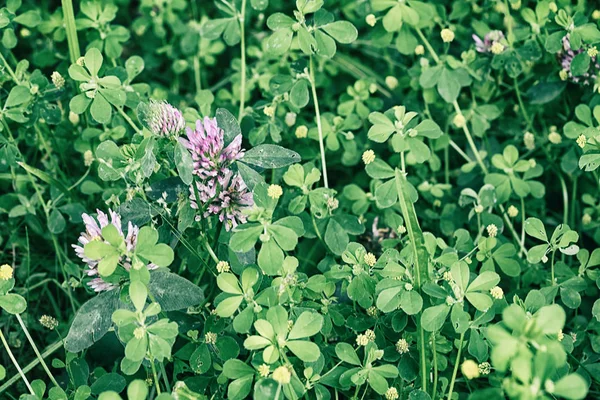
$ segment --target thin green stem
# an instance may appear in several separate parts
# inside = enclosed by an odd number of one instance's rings
[[[161,370],[161,374],[163,378],[163,381],[165,385],[167,392],[171,393],[171,388],[166,372],[163,362],[159,363]]]
[[[209,254],[215,263],[219,263],[220,260],[219,259],[212,248],[208,242],[208,240],[204,240],[205,246]]]
[[[419,28],[415,28],[416,31],[418,35],[428,50],[428,51],[436,63],[438,64],[440,63],[440,59],[428,40],[427,39]]]
[[[446,399],[450,400],[452,397],[453,391],[456,378],[460,361],[462,350],[465,333],[463,332],[460,337],[458,350],[455,362],[455,363],[448,394]]]
[[[551,262],[551,281],[552,286],[556,286],[555,273],[555,251],[552,251]]]
[[[199,95],[201,90],[202,90],[201,79],[200,58],[199,54],[197,54],[194,58],[193,60],[194,64],[194,75],[196,90],[196,95]]]
[[[20,315],[16,313],[16,317],[21,327],[27,338],[43,368],[48,376],[52,382],[56,387],[60,387],[44,360],[40,353],[31,336]]]
[[[15,375],[6,381],[0,388],[0,393],[2,393],[10,387],[22,377],[21,372],[24,374],[30,371],[39,364],[39,360],[40,359],[36,358]],[[64,345],[61,337],[61,341],[55,343],[48,347],[42,354],[42,358],[46,358]]]
[[[328,179],[326,161],[324,143],[322,126],[318,100],[316,89],[315,77],[314,72],[313,58],[314,57],[310,56],[309,63],[309,71],[310,81],[313,99],[315,110],[318,133],[321,158],[322,169],[324,185],[325,189],[329,187],[328,183]]]
[[[436,347],[436,343],[435,332],[432,332],[431,337],[432,343],[433,367],[434,371],[433,382],[433,386],[432,399],[436,399],[437,394],[438,378],[437,354]]]
[[[161,391],[158,378],[156,369],[155,365],[155,361],[154,358],[153,358],[150,353],[150,362],[153,375],[153,377],[157,393],[157,394],[161,395]]]
[[[529,129],[532,125],[532,121],[530,117],[529,116],[524,104],[519,87],[518,82],[515,77],[514,82],[514,86],[518,101],[519,105],[519,107],[527,124],[527,129]]]
[[[78,40],[73,7],[72,0],[62,0],[62,7],[64,18],[64,22],[65,28],[68,44],[71,63],[75,63],[80,56],[81,55]]]
[[[14,82],[18,85],[20,84],[20,82],[14,71],[12,69],[5,58],[4,57],[0,51],[0,59],[3,63],[9,74]]]
[[[238,118],[240,122],[244,114],[245,105],[246,83],[246,57],[245,34],[245,24],[246,4],[246,0],[242,0],[241,6],[241,10],[239,15],[240,33],[241,60],[240,79],[240,104]]]
[[[10,358],[18,372],[28,389],[30,393],[31,394],[35,396],[35,393],[32,388],[27,378],[24,373],[20,367],[11,350],[2,332],[2,330],[0,330],[0,339],[2,342]]]
[[[118,111],[121,115],[135,131],[136,133],[141,134],[142,134],[142,131],[133,121],[125,112],[121,107],[116,107]]]

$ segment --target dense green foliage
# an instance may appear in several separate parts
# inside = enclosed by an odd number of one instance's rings
[[[0,398],[25,400],[330,399],[600,399],[600,108],[599,11],[585,1],[467,0],[214,0],[107,0],[61,1],[3,0],[0,11]]]

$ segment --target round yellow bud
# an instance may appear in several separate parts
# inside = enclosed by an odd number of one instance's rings
[[[456,114],[452,121],[454,125],[458,128],[462,128],[465,127],[466,123],[466,118],[461,114]]]
[[[365,19],[366,23],[370,26],[372,27],[376,25],[377,21],[377,19],[375,15],[373,14],[369,14]]]
[[[295,136],[300,139],[305,138],[306,138],[308,133],[308,128],[304,125],[300,125],[302,126],[298,126],[295,131]]]
[[[365,165],[367,165],[373,162],[376,158],[376,156],[373,150],[367,150],[363,153],[362,158],[362,159]]]
[[[476,378],[480,376],[479,370],[479,366],[475,361],[471,360],[466,360],[462,363],[461,367],[461,371],[463,375],[466,378],[470,380]]]
[[[455,36],[454,32],[451,30],[447,28],[446,28],[442,30],[440,35],[441,35],[443,42],[448,43],[452,42],[454,40]]]
[[[10,265],[6,264],[5,264],[1,266],[0,267],[0,280],[7,280],[12,279],[13,275],[13,269]]]
[[[282,195],[283,193],[282,186],[273,184],[268,187],[267,194],[269,194],[267,195],[273,199],[279,199]]]
[[[423,45],[417,45],[414,50],[415,54],[418,55],[423,55],[425,53],[425,49]]]
[[[289,384],[291,379],[291,374],[289,370],[284,366],[280,366],[273,371],[272,377],[275,381],[282,385]]]

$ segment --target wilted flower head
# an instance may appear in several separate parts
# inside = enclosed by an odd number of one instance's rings
[[[498,46],[496,46],[496,52],[493,54],[498,54],[504,50],[504,46],[501,42],[504,38],[504,34],[498,30],[492,30],[485,35],[483,40],[477,35],[473,34],[472,37],[475,42],[476,46],[476,50],[481,53],[487,53],[492,52],[492,47],[496,44],[502,45],[502,49]]]
[[[117,213],[111,210],[107,214],[98,209],[96,219],[87,214],[82,214],[82,218],[87,231],[81,233],[77,244],[72,245],[77,255],[82,261],[88,265],[88,269],[84,272],[91,277],[95,277],[87,283],[94,291],[99,292],[113,289],[117,285],[104,281],[100,276],[97,268],[98,261],[87,258],[84,253],[84,246],[88,243],[95,240],[106,242],[102,236],[102,229],[111,224],[115,227],[122,238],[128,251],[133,251],[137,244],[138,227],[129,222],[127,228],[127,235],[122,231],[121,217]],[[128,270],[131,268],[131,260],[127,259],[121,259],[120,261],[124,268]],[[147,265],[147,269],[154,269],[158,267],[151,263]]]
[[[152,100],[147,104],[141,103],[138,109],[141,118],[151,132],[156,135],[163,136],[172,136],[177,135],[185,129],[185,120],[180,110],[179,110],[166,102],[159,102]]]

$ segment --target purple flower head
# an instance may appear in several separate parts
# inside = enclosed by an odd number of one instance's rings
[[[590,69],[581,76],[573,76],[571,69],[571,65],[575,56],[587,50],[582,47],[577,50],[573,50],[570,43],[570,35],[568,34],[562,38],[562,50],[557,55],[562,69],[561,74],[561,78],[564,80],[570,80],[575,83],[581,83],[584,85],[589,85],[596,81],[598,71],[600,71],[600,63],[598,62],[597,55],[590,54]]]
[[[504,40],[504,35],[502,31],[496,30],[492,30],[486,34],[483,40],[473,33],[472,37],[475,42],[476,46],[476,50],[481,53],[487,53],[491,52],[491,49],[494,44],[503,40]]]
[[[89,281],[88,285],[97,292],[110,290],[116,287],[116,285],[105,281],[99,275],[97,267],[98,261],[87,258],[84,253],[84,246],[88,243],[95,240],[106,242],[102,236],[102,229],[110,224],[112,224],[123,238],[126,246],[127,251],[133,251],[136,247],[139,228],[130,222],[128,224],[126,236],[122,230],[121,217],[115,212],[109,209],[109,216],[100,210],[97,210],[97,215],[96,219],[87,214],[82,214],[82,218],[87,231],[81,233],[77,244],[72,245],[77,255],[83,262],[87,264],[88,268],[85,272],[90,277],[94,276],[95,278]],[[121,259],[121,263],[127,271],[131,268],[130,259]],[[148,264],[147,269],[154,269],[158,267],[153,264]]]
[[[151,100],[149,104],[141,106],[140,111],[141,118],[151,132],[156,135],[163,136],[175,136],[185,129],[185,121],[181,111],[166,102],[159,102]]]
[[[252,192],[250,192],[238,172],[234,174],[230,172],[219,186],[217,191],[210,191],[208,195],[201,183],[197,183],[198,193],[202,201],[205,205],[204,217],[208,217],[212,215],[218,215],[220,221],[224,223],[226,230],[230,230],[238,225],[246,222],[247,218],[243,211],[254,204]],[[193,188],[191,188],[192,207],[197,209],[197,204],[195,201],[195,194]],[[195,219],[200,220],[199,215]]]
[[[203,216],[218,215],[220,220],[228,230],[247,220],[242,210],[253,204],[253,198],[240,176],[231,169],[233,163],[245,155],[241,147],[242,136],[238,135],[226,147],[224,141],[224,131],[218,127],[216,119],[206,117],[202,120],[198,120],[194,130],[187,128],[186,133],[187,139],[180,137],[180,142],[191,152],[193,161],[194,173],[197,177],[195,191],[193,185],[190,189],[191,194],[192,206],[204,210]],[[202,206],[198,207],[198,201]],[[196,190],[198,195],[196,199]]]
[[[180,142],[191,151],[193,162],[194,160],[194,174],[197,175],[202,182],[214,188],[219,184],[223,184],[224,179],[231,172],[230,168],[233,162],[243,157],[244,153],[241,149],[241,143],[242,139],[241,135],[236,136],[228,146],[224,148],[224,133],[222,129],[218,127],[216,119],[205,117],[204,120],[197,120],[195,130],[188,128],[186,130],[187,139],[180,137]]]

